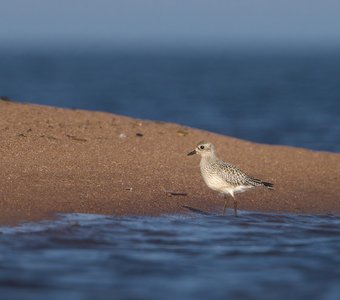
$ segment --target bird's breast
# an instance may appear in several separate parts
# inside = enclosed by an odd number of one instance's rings
[[[201,162],[200,167],[202,176],[204,181],[208,187],[214,190],[221,192],[228,188],[228,184],[223,177],[220,176],[214,169],[209,167],[209,165],[202,163]]]

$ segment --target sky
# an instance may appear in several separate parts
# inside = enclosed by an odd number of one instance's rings
[[[338,46],[340,42],[340,0],[205,0],[60,0],[56,1],[48,0],[0,0],[0,44],[7,45],[36,45],[53,43],[63,45],[81,44],[104,45],[171,45],[175,46],[186,45],[277,45],[283,44],[302,45]]]

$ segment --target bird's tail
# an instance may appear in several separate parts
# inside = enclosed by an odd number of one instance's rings
[[[269,189],[273,190],[275,189],[273,184],[268,182],[263,181],[259,179],[253,178],[251,178],[251,181],[249,183],[254,186],[263,186]]]
[[[275,188],[274,189],[274,184],[268,182],[264,182],[262,181],[263,186],[264,186],[269,189],[274,190]]]

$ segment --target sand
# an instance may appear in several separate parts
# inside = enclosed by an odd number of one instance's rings
[[[274,183],[276,188],[274,192],[261,187],[237,195],[240,210],[246,210],[300,213],[327,213],[338,214],[340,210],[340,155],[336,153],[319,152],[298,148],[258,144],[179,125],[135,119],[108,113],[64,109],[34,105],[0,101],[0,152],[1,156],[0,191],[0,224],[15,224],[19,222],[40,220],[53,217],[57,213],[89,213],[117,215],[158,215],[178,213],[189,213],[191,209],[211,213],[222,213],[224,199],[206,187],[199,173],[199,156],[186,156],[200,140],[205,140],[214,143],[221,158],[236,165],[251,175]],[[233,216],[230,209],[229,216]]]

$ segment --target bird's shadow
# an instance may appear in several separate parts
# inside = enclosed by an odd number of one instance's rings
[[[213,214],[206,212],[196,208],[191,207],[187,205],[183,205],[182,207],[187,209],[192,212],[203,215],[209,216],[213,215]]]

